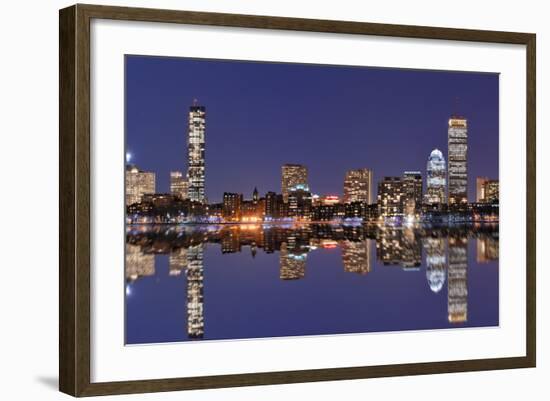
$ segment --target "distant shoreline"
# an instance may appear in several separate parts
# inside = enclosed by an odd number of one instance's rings
[[[403,227],[426,226],[449,226],[464,225],[487,224],[499,224],[498,220],[479,220],[475,221],[457,221],[444,223],[438,222],[431,223],[427,222],[420,222],[412,224],[381,224],[373,222],[352,222],[330,221],[291,222],[206,222],[191,222],[181,223],[165,222],[143,223],[126,223],[126,226],[242,226],[277,225],[285,226],[292,225],[311,225],[315,224],[319,225],[348,226],[362,226],[360,225],[387,227]]]

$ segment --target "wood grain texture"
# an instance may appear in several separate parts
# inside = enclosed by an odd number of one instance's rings
[[[527,98],[527,173],[526,179],[527,183],[526,206],[527,204],[526,229],[526,265],[527,269],[526,286],[526,333],[527,337],[526,342],[527,358],[530,362],[530,366],[536,366],[536,35],[530,35],[527,44],[527,74],[526,78]]]
[[[89,5],[76,5],[60,11],[59,19],[60,39],[60,116],[60,176],[59,213],[60,219],[59,354],[59,386],[61,391],[74,396],[84,396],[228,387],[411,375],[534,367],[536,362],[536,273],[535,269],[536,233],[536,167],[535,162],[536,130],[536,38],[534,34],[352,22],[163,10]],[[90,180],[90,21],[94,18],[250,28],[430,39],[518,44],[527,46],[527,86],[527,249],[526,356],[522,357],[341,368],[164,379],[97,383],[90,383]]]
[[[74,373],[76,369],[74,354],[76,347],[76,334],[75,330],[76,316],[75,312],[76,300],[75,273],[75,206],[74,202],[75,192],[75,172],[74,168],[75,150],[75,122],[76,116],[74,112],[76,102],[75,77],[75,7],[60,11],[59,24],[60,29],[59,36],[59,124],[60,128],[59,145],[60,164],[59,169],[59,316],[59,389],[73,395],[75,391]]]

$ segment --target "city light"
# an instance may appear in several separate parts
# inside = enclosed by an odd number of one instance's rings
[[[128,165],[126,172],[126,186],[127,224],[167,223],[172,224],[260,224],[293,225],[318,223],[350,226],[363,224],[397,226],[410,226],[416,224],[450,224],[478,222],[498,222],[498,202],[499,188],[498,181],[478,176],[476,203],[468,203],[467,192],[468,177],[467,173],[468,125],[466,118],[454,116],[449,119],[447,136],[449,157],[447,163],[442,151],[433,148],[429,155],[425,174],[410,168],[405,170],[401,176],[386,176],[377,183],[377,199],[373,199],[373,170],[365,167],[348,170],[343,175],[343,197],[338,192],[320,196],[311,192],[308,180],[309,174],[308,167],[301,164],[282,164],[280,192],[269,191],[262,197],[255,186],[250,198],[236,192],[224,192],[221,203],[207,202],[205,188],[205,160],[206,108],[195,103],[188,109],[187,148],[188,173],[176,170],[170,171],[170,194],[156,193],[156,176],[154,172],[143,171],[134,165]],[[132,156],[129,150],[126,154],[127,163],[131,162]],[[427,187],[424,194],[424,179]]]

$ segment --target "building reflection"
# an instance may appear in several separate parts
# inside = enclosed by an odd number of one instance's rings
[[[344,271],[353,273],[366,274],[371,271],[371,261],[370,257],[371,251],[371,241],[367,239],[366,240],[356,241],[346,240],[340,242],[340,247],[342,251],[342,260],[344,268]]]
[[[448,242],[448,308],[448,319],[450,323],[462,323],[467,321],[468,303],[467,273],[468,263],[468,242],[466,237],[449,237]]]
[[[153,254],[144,253],[139,245],[135,245],[128,243],[126,244],[125,269],[125,276],[127,281],[134,281],[141,277],[154,276],[155,272],[155,260]]]
[[[498,237],[488,236],[477,238],[476,243],[477,257],[476,259],[478,263],[487,263],[499,259],[499,242]]]
[[[391,265],[400,266],[405,269],[410,270],[417,270],[421,266],[422,246],[418,236],[412,228],[384,228],[379,231],[376,243],[377,255],[377,259],[385,265]]]
[[[296,249],[291,238],[289,238],[291,242],[288,244],[285,242],[282,243],[280,249],[279,263],[280,267],[280,280],[294,280],[304,278],[305,274],[307,251]]]
[[[169,257],[169,276],[178,276],[187,268],[188,262],[188,255],[187,248],[178,248],[171,251]]]
[[[242,252],[249,248],[252,258],[259,252],[279,254],[279,279],[286,281],[305,279],[306,265],[309,253],[321,249],[329,250],[340,248],[343,271],[361,275],[360,280],[369,280],[373,269],[372,246],[376,246],[376,257],[382,266],[400,266],[403,270],[422,271],[422,251],[425,251],[425,273],[430,292],[441,293],[447,284],[447,303],[448,321],[453,324],[468,321],[468,290],[467,286],[468,252],[468,240],[476,239],[477,261],[498,260],[498,226],[479,226],[435,228],[431,227],[396,227],[338,226],[309,224],[303,225],[235,225],[210,226],[142,226],[132,227],[127,230],[126,259],[126,280],[131,283],[144,277],[155,276],[155,255],[168,255],[169,276],[185,276],[185,297],[187,305],[187,334],[189,338],[203,339],[205,330],[204,303],[204,256],[206,244],[211,244],[223,254]]]
[[[203,262],[204,244],[190,246],[187,251],[187,269],[186,273],[187,283],[187,331],[189,338],[202,338],[204,334],[204,305],[203,301],[204,279],[204,271]]]
[[[446,279],[446,241],[444,238],[432,237],[428,237],[423,240],[424,249],[426,254],[426,277],[430,288],[432,292],[437,293],[441,291],[444,286]]]

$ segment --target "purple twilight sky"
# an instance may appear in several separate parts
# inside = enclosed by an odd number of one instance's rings
[[[475,200],[475,178],[480,175],[498,179],[498,122],[499,76],[495,73],[472,73],[279,63],[250,62],[142,56],[126,56],[126,150],[132,154],[132,162],[140,168],[157,173],[157,192],[169,192],[169,172],[173,170],[187,171],[187,111],[195,98],[207,109],[206,146],[206,192],[210,202],[219,202],[224,191],[243,193],[248,199],[256,185],[261,195],[268,191],[280,192],[281,164],[298,163],[308,166],[310,187],[313,193],[342,195],[345,170],[365,167],[374,170],[374,193],[378,182],[383,176],[402,175],[403,171],[418,170],[425,177],[427,159],[432,149],[439,148],[447,160],[447,119],[454,113],[465,115],[469,124],[468,155],[469,201]]]

